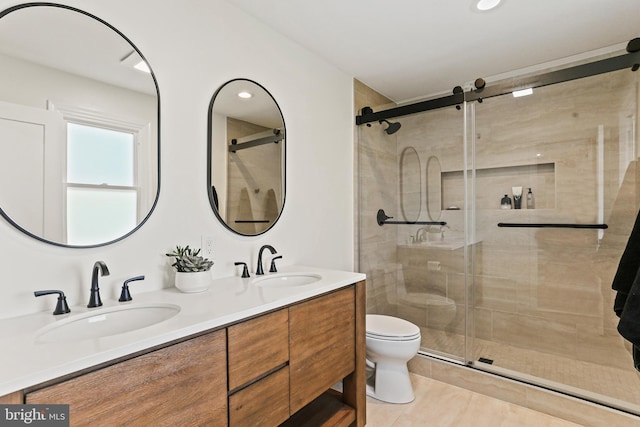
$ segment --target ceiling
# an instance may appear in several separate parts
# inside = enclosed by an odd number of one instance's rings
[[[628,40],[640,36],[640,0],[503,0],[497,8],[489,12],[475,12],[472,0],[306,0],[227,0],[274,29],[324,58],[329,62],[396,102],[402,102],[450,92],[457,85],[463,86],[479,77],[485,78],[536,65],[598,50],[624,49]]]
[[[0,22],[0,54],[5,55],[72,74],[104,82],[113,85],[155,96],[156,92],[155,84],[149,74],[134,69],[121,63],[122,59],[130,55],[138,56],[131,44],[108,26],[81,13],[77,13],[62,7],[39,6],[21,8],[3,16]]]

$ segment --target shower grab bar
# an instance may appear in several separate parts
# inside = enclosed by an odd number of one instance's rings
[[[384,210],[380,209],[377,213],[377,222],[379,226],[386,224],[395,224],[428,225],[437,225],[444,226],[448,223],[444,221],[388,221],[386,220],[394,218],[385,214]]]
[[[497,224],[498,227],[519,228],[566,228],[589,229],[607,229],[609,225],[605,224],[582,224],[560,223],[501,223],[503,222]]]

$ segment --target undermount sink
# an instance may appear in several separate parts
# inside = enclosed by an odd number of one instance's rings
[[[43,342],[74,341],[106,337],[136,330],[162,322],[178,314],[181,308],[175,304],[156,303],[152,304],[134,304],[93,310],[77,315],[73,315],[41,329],[36,335],[36,341]]]
[[[256,286],[267,287],[289,287],[309,285],[322,279],[321,275],[313,273],[304,273],[280,273],[267,275],[254,279],[253,282]]]

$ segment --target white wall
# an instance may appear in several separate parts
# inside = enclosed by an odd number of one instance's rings
[[[235,275],[234,261],[246,261],[254,271],[259,246],[270,243],[284,256],[282,264],[300,264],[339,269],[353,269],[353,137],[352,78],[222,0],[188,0],[177,2],[110,0],[83,1],[67,0],[62,3],[82,9],[99,17],[116,27],[140,49],[154,70],[160,89],[161,111],[161,190],[157,207],[148,222],[136,233],[123,241],[102,248],[68,249],[47,245],[22,234],[0,219],[0,296],[4,309],[0,317],[53,309],[54,297],[34,299],[33,291],[39,289],[63,289],[71,305],[87,303],[92,264],[97,260],[105,260],[112,274],[100,280],[103,300],[117,298],[123,279],[139,274],[146,274],[146,280],[132,287],[133,293],[172,286],[172,276],[164,253],[177,244],[199,246],[201,235],[214,236],[216,249],[214,277]],[[210,208],[206,190],[206,160],[207,110],[210,98],[219,86],[231,79],[240,77],[254,80],[268,88],[280,105],[287,125],[287,195],[283,214],[274,229],[258,237],[243,237],[232,234],[219,223]],[[14,1],[0,0],[1,10],[13,5]]]

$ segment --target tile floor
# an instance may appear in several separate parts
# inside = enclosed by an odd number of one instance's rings
[[[640,408],[640,373],[633,368],[633,362],[630,354],[625,349],[623,354],[617,357],[627,357],[627,365],[626,369],[612,367],[594,363],[580,361],[569,358],[512,346],[475,338],[475,354],[479,357],[485,357],[493,360],[496,367],[502,368],[573,387],[603,396],[604,400],[611,398],[627,402]],[[421,328],[423,343],[426,347],[438,350],[448,354],[459,355],[464,354],[464,336],[457,334],[453,334],[428,328]],[[618,348],[610,351],[619,351]]]
[[[467,426],[480,427],[579,427],[580,425],[526,408],[418,375],[411,374],[416,399],[412,403],[401,405],[384,403],[367,396],[367,427],[463,427]]]

